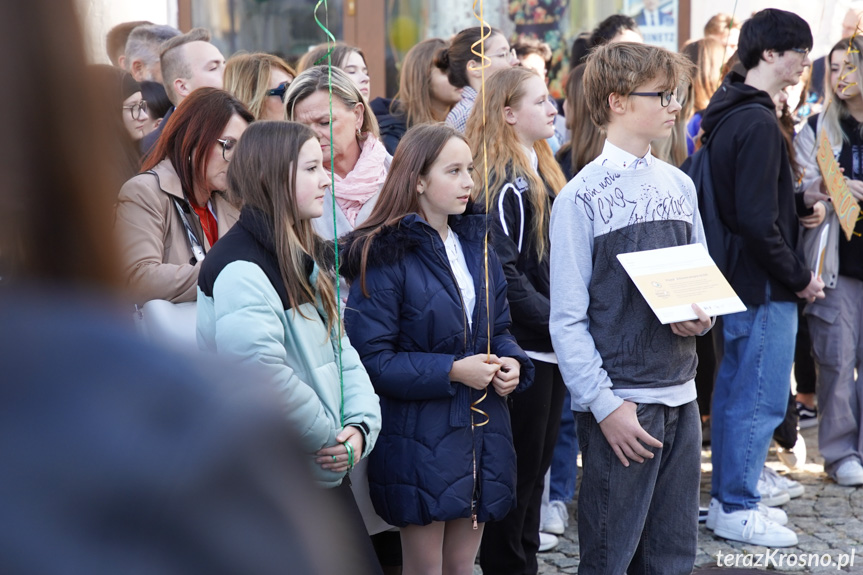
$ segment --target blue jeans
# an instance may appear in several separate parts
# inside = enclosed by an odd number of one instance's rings
[[[559,433],[554,449],[553,457],[550,469],[549,496],[549,501],[562,501],[567,504],[574,498],[577,475],[578,442],[576,434],[574,415],[571,408],[571,397],[567,388],[565,394],[561,417]]]
[[[746,311],[723,316],[724,353],[715,383],[711,413],[711,441],[713,469],[711,495],[722,503],[726,512],[754,508],[760,499],[757,489],[757,481],[765,462],[773,432],[784,419],[787,406],[797,327],[797,303],[770,301],[767,287],[767,303],[760,306],[751,306]]]
[[[619,575],[623,574],[680,575],[692,573],[697,549],[701,443],[701,423],[696,400],[678,407],[668,407],[656,404],[638,404],[636,414],[643,429],[662,443],[662,448],[649,448],[655,458],[624,467],[610,447],[593,415],[589,412],[577,413],[577,431],[582,452],[582,478],[578,501],[578,531],[581,559],[578,575]]]

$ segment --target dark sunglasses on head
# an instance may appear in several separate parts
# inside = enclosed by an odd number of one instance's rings
[[[291,82],[287,81],[278,85],[276,88],[267,91],[268,96],[278,96],[284,103],[286,92]]]

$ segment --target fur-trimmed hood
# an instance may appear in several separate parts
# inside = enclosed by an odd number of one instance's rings
[[[383,226],[374,236],[367,262],[368,267],[388,266],[399,262],[409,253],[423,246],[429,245],[438,234],[419,214],[408,214],[398,224]],[[360,275],[363,244],[365,240],[357,232],[351,232],[341,238],[339,243],[340,273],[350,282]],[[472,207],[468,206],[467,215],[451,216],[449,222],[450,227],[457,233],[461,241],[483,241],[487,230],[487,219],[485,214],[470,214]]]

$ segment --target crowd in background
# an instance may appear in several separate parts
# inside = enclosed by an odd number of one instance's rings
[[[608,131],[590,100],[602,47],[641,43],[638,25],[629,16],[613,15],[573,40],[563,99],[549,97],[546,74],[552,53],[544,43],[481,26],[418,43],[404,56],[395,97],[369,99],[371,79],[362,49],[341,43],[317,45],[295,63],[267,53],[222,54],[204,29],[181,31],[151,22],[127,22],[112,29],[105,43],[112,65],[82,65],[79,31],[67,33],[76,50],[69,65],[93,97],[85,117],[98,123],[99,146],[75,158],[64,140],[36,152],[70,156],[40,176],[16,169],[22,189],[53,188],[32,196],[53,205],[25,209],[54,213],[69,204],[55,195],[72,162],[93,167],[101,196],[0,244],[0,284],[59,279],[110,289],[135,305],[139,321],[153,300],[192,306],[195,336],[207,369],[193,371],[173,355],[157,370],[160,343],[141,352],[139,380],[160,383],[142,402],[152,402],[139,425],[165,417],[188,429],[215,413],[212,441],[229,443],[217,463],[199,463],[179,511],[205,523],[207,494],[253,533],[294,539],[310,574],[349,564],[348,573],[472,573],[476,557],[485,573],[537,573],[537,553],[555,548],[573,513],[579,446],[576,418],[599,411],[578,409],[553,326],[552,212],[559,193],[609,156]],[[765,160],[781,184],[765,210],[778,209],[777,223],[743,213],[744,202],[718,208],[735,213],[729,226],[754,256],[726,274],[751,312],[781,299],[795,317],[775,356],[793,356],[797,393],[779,362],[768,415],[776,424],[740,437],[775,440],[781,461],[792,471],[805,462],[805,444],[797,429],[817,425],[826,475],[841,485],[863,485],[863,394],[855,375],[863,358],[860,225],[845,237],[816,160],[818,141],[825,133],[855,201],[863,200],[863,100],[859,29],[862,10],[850,10],[830,52],[810,66],[808,26],[774,52],[799,57],[800,74],[761,86],[762,59],[737,50],[744,21],[719,13],[705,24],[704,37],[665,57],[682,82],[654,93],[676,121],[634,164],[682,166],[711,141],[713,162],[734,174],[735,165],[717,128],[729,109],[752,97],[768,110],[782,140]],[[711,331],[692,333],[699,364],[694,378],[703,444],[714,444],[713,498],[700,517],[721,537],[776,546],[797,543],[779,506],[803,493],[803,485],[766,467],[766,444],[744,459],[731,435],[736,418],[756,420],[761,412],[736,411],[730,363],[747,366],[733,334],[736,318],[717,318]],[[61,254],[108,244],[83,270],[70,270],[81,257],[39,263],[45,233],[84,227],[91,236],[63,245]],[[797,258],[789,280],[757,258],[759,245],[780,235]],[[225,397],[198,388],[227,388],[220,361],[258,383],[231,414]],[[238,571],[267,572],[285,558],[236,541]],[[135,356],[133,340],[118,328],[91,343],[92,362],[102,361],[113,343],[120,359]],[[241,531],[216,519],[208,540],[205,526],[188,527],[192,540],[206,541],[198,560]],[[341,531],[320,536],[340,542],[340,557],[320,557],[311,533],[323,534],[334,521]],[[332,513],[304,528],[307,493]],[[112,227],[88,222],[107,198],[113,205]],[[159,416],[175,378],[183,389],[173,413]],[[720,94],[754,82],[762,91],[733,102]],[[6,325],[25,329],[30,320],[0,307]],[[751,512],[748,531],[725,526],[740,511]],[[182,395],[211,394],[215,403],[203,411]],[[208,485],[206,473],[228,473],[230,485]],[[69,176],[66,186],[83,197],[87,184]],[[62,137],[85,127],[58,119]],[[38,345],[72,345],[62,333]],[[203,501],[184,506],[198,481]],[[750,233],[748,226],[766,226],[775,235]],[[740,185],[716,177],[717,190]],[[810,280],[813,257],[824,264]],[[276,453],[288,437],[290,457]],[[91,320],[69,315],[68,326]],[[828,247],[818,253],[825,227]],[[243,451],[259,441],[255,457]],[[236,441],[223,435],[240,427]],[[484,60],[473,50],[484,42]]]

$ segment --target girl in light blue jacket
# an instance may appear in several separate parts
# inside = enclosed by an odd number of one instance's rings
[[[331,181],[322,165],[321,145],[312,131],[303,125],[285,122],[259,122],[251,125],[235,148],[227,148],[229,190],[244,201],[238,224],[210,250],[199,273],[197,334],[200,347],[238,360],[254,369],[254,373],[277,386],[283,395],[286,417],[292,422],[317,484],[335,490],[359,517],[348,481],[342,481],[353,466],[371,451],[381,426],[380,404],[360,359],[341,328],[334,279],[324,266],[327,245],[314,234],[310,220],[321,216],[324,194]]]

